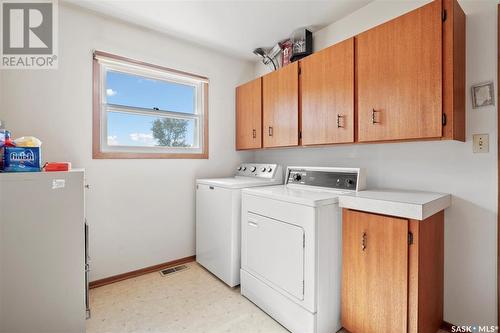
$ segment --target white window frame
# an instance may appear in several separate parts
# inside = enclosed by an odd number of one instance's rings
[[[208,79],[203,77],[166,68],[98,51],[94,51],[94,113],[93,158],[208,158]],[[106,83],[106,76],[109,71],[119,72],[157,80],[191,86],[195,89],[194,100],[195,109],[193,114],[164,110],[158,110],[112,104],[107,104]],[[161,118],[174,118],[194,121],[194,135],[192,147],[135,146],[113,145],[108,145],[108,118],[109,112],[116,112],[128,114],[153,116]]]

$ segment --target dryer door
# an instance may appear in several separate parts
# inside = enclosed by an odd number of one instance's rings
[[[246,223],[247,238],[246,247],[247,265],[246,269],[257,277],[261,278],[266,282],[274,287],[282,290],[297,299],[304,300],[304,231],[301,227],[281,221],[249,213]]]

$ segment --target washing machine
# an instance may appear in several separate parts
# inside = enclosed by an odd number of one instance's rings
[[[344,193],[359,191],[365,187],[365,177],[362,169],[354,168],[287,167],[286,185],[250,188],[242,190],[242,210],[241,293],[293,333],[336,333],[340,328],[341,234],[341,214],[338,204],[338,196]]]
[[[241,191],[246,188],[267,186],[283,184],[283,170],[281,166],[274,164],[243,163],[236,168],[234,176],[225,178],[200,179],[196,180],[196,261],[232,288],[240,284],[241,217]]]

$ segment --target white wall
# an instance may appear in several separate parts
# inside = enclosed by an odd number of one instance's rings
[[[277,149],[255,152],[255,160],[281,163],[285,165],[356,166],[368,168],[368,186],[447,192],[453,194],[453,206],[445,212],[445,320],[455,324],[496,324],[497,294],[496,279],[497,241],[497,173],[497,128],[496,107],[488,107],[472,111],[469,92],[467,98],[467,142],[425,142],[359,145],[345,145],[327,148]],[[497,0],[484,1],[459,1],[467,15],[467,93],[471,84],[491,80],[496,80],[497,29],[496,25]],[[388,1],[381,0],[371,3],[343,19],[315,33],[315,51],[331,45],[419,6],[428,1]],[[472,154],[472,133],[490,133],[490,154]],[[267,70],[258,64],[255,74],[260,75]]]
[[[250,155],[234,152],[234,87],[248,79],[253,73],[253,65],[150,31],[116,21],[60,2],[59,57],[59,70],[9,70],[2,73],[3,97],[0,118],[5,120],[15,136],[34,135],[43,140],[43,161],[71,161],[74,167],[86,167],[88,183],[92,186],[87,196],[87,214],[91,229],[92,280],[98,279],[187,256],[194,255],[194,182],[197,177],[220,176],[232,173],[235,166]],[[92,160],[91,144],[92,94],[92,49],[102,50],[152,63],[207,76],[210,80],[209,94],[210,160]]]

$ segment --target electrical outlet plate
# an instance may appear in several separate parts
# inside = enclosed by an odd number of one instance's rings
[[[473,137],[473,152],[476,153],[488,153],[489,151],[489,134],[474,134]]]

